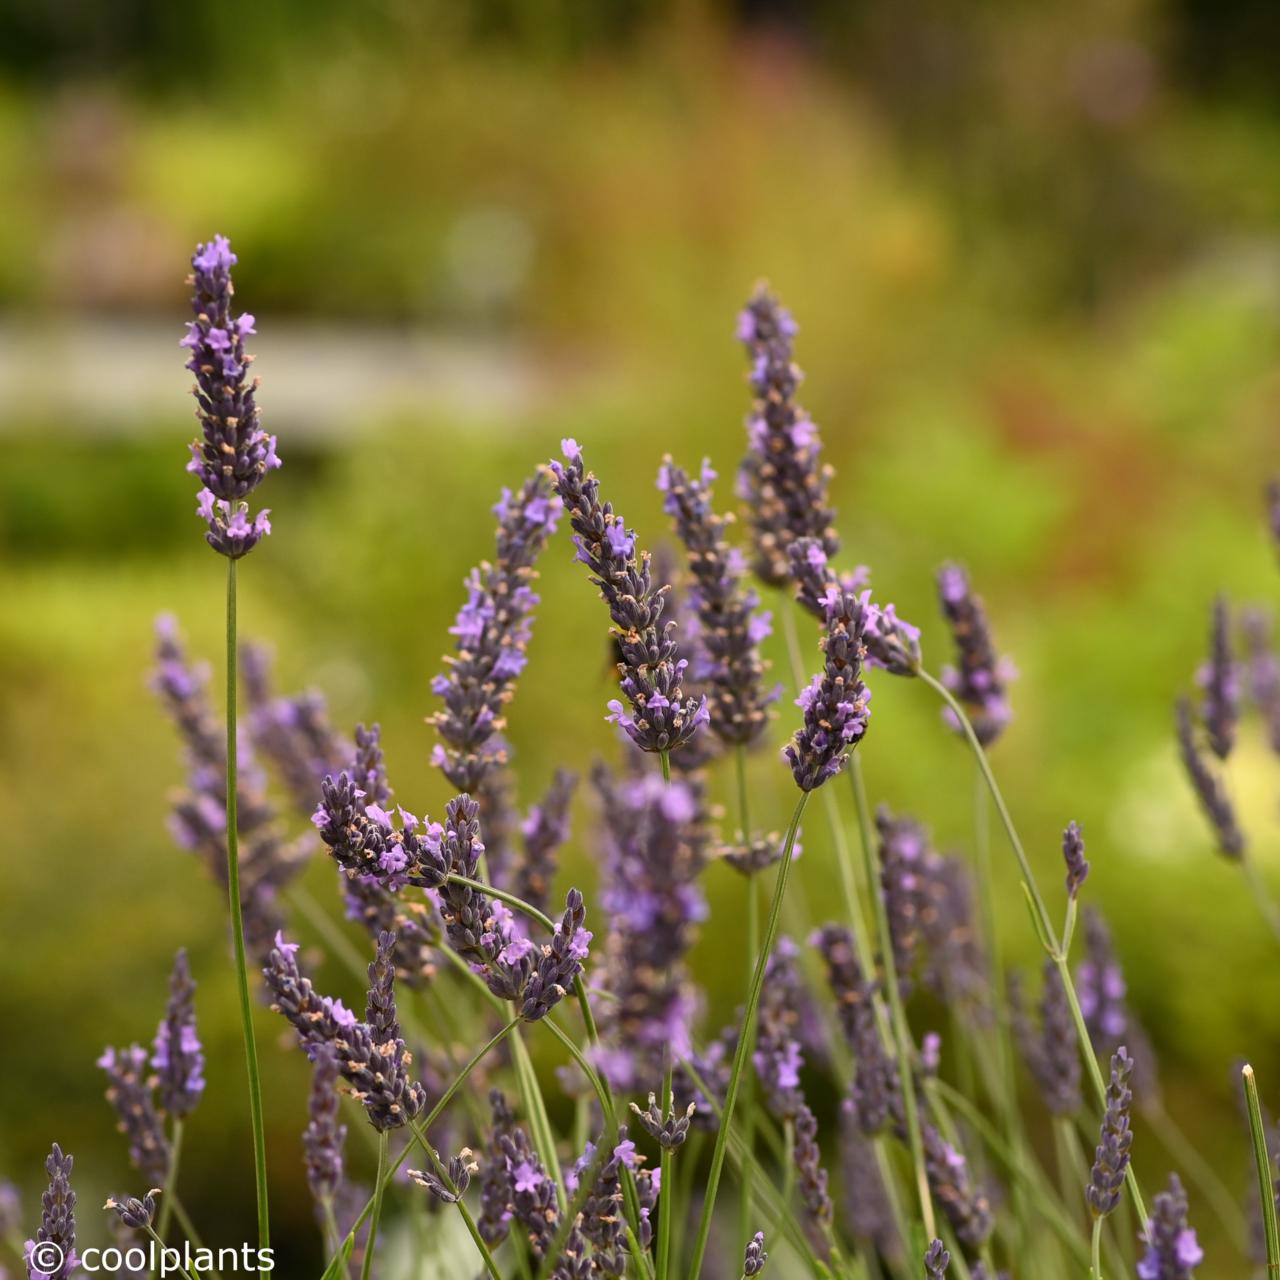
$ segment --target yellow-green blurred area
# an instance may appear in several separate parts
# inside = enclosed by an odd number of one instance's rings
[[[1275,459],[1280,386],[1280,108],[1272,65],[1280,23],[1261,1],[1123,0],[1118,3],[588,3],[103,5],[0,0],[0,752],[4,869],[0,898],[0,1172],[20,1182],[33,1228],[44,1153],[53,1139],[76,1153],[87,1241],[103,1242],[95,1207],[107,1191],[138,1191],[93,1063],[105,1044],[151,1039],[175,948],[192,952],[210,1088],[189,1126],[181,1180],[190,1209],[218,1241],[251,1238],[252,1181],[238,1022],[219,891],[165,833],[168,798],[183,776],[175,735],[146,687],[154,616],[170,610],[220,680],[225,566],[205,548],[184,463],[193,425],[179,346],[191,246],[223,231],[238,251],[237,303],[256,314],[260,403],[286,464],[260,492],[276,531],[242,566],[242,631],[274,644],[282,688],[322,687],[339,726],[380,719],[399,800],[437,815],[448,795],[429,764],[431,692],[468,566],[491,552],[494,500],[573,436],[645,547],[671,540],[653,477],[666,451],[690,467],[710,455],[729,506],[749,399],[734,315],[756,280],[766,276],[798,318],[804,401],[823,430],[847,565],[869,564],[878,596],[921,625],[931,668],[948,660],[932,576],[947,557],[966,563],[1020,676],[994,763],[1054,911],[1062,906],[1059,832],[1078,818],[1094,865],[1084,896],[1108,912],[1138,1010],[1158,1050],[1167,1107],[1243,1201],[1249,1164],[1233,1065],[1250,1055],[1270,1104],[1280,1107],[1280,955],[1236,868],[1215,854],[1172,750],[1172,702],[1202,660],[1213,593],[1274,604],[1278,583],[1260,492]],[[620,751],[603,714],[610,690],[605,612],[561,533],[544,560],[537,635],[509,717],[521,801],[533,802],[558,764],[581,770]],[[941,848],[973,849],[975,768],[923,685],[878,675],[863,763],[871,796],[930,822]],[[300,1163],[307,1071],[277,1017],[260,1014],[277,1234],[301,1276],[318,1255]],[[1280,766],[1251,720],[1228,772],[1261,874],[1280,886]],[[741,882],[719,866],[705,876],[713,910],[694,958],[717,1028],[741,998]],[[781,828],[795,792],[777,751],[799,716],[788,695],[750,773],[756,820]],[[1033,971],[1038,953],[1007,847],[995,831],[1000,936],[1010,962]],[[821,804],[806,820],[800,882],[815,919],[838,909],[837,879]],[[598,814],[584,790],[563,883],[594,887]],[[1241,1263],[1193,1189],[1208,1278],[1241,1274]],[[1147,1184],[1162,1185],[1172,1158],[1140,1123],[1135,1160]],[[561,1118],[555,1041],[531,1037]],[[333,870],[318,858],[307,885],[338,916]],[[353,1002],[355,982],[331,963],[323,981]],[[721,765],[711,786],[728,803],[732,771]]]

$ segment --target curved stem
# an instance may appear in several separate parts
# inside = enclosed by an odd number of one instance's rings
[[[160,1249],[160,1255],[162,1260],[166,1252],[179,1252],[175,1250],[167,1249],[160,1237],[154,1229],[148,1225],[144,1227],[145,1232]],[[200,1280],[199,1272],[192,1266],[192,1273],[188,1273],[176,1260],[172,1265],[184,1280]]]
[[[376,1243],[385,1191],[384,1177],[388,1160],[388,1134],[385,1130],[379,1133],[378,1144],[378,1160],[372,1211],[360,1276],[360,1280],[369,1280]]]
[[[181,1118],[174,1117],[170,1145],[170,1154],[157,1223],[156,1234],[163,1240],[167,1239],[168,1228],[172,1212],[172,1198],[176,1187],[183,1140],[183,1123]]]
[[[269,1217],[265,1136],[260,1077],[247,966],[239,876],[237,798],[238,778],[237,740],[237,598],[236,559],[228,559],[226,614],[226,801],[227,881],[241,1021],[246,1060],[254,1159],[259,1245],[260,1253],[269,1247]],[[262,1267],[259,1280],[267,1280],[271,1269]]]
[[[745,951],[747,983],[749,987],[759,945],[760,915],[759,893],[755,874],[749,871],[745,877],[746,893],[746,946]],[[738,800],[739,839],[745,849],[750,842],[748,795],[746,772],[746,747],[739,742],[735,751]],[[749,1069],[743,1087],[742,1109],[743,1142],[748,1152],[753,1152],[755,1143],[755,1094],[754,1073]],[[749,1236],[754,1165],[749,1159],[742,1170],[739,1227],[739,1237],[745,1239]]]
[[[884,896],[880,890],[880,868],[870,824],[870,814],[861,771],[855,751],[849,772],[858,819],[867,880],[881,956],[900,1081],[905,1125],[911,1154],[922,1221],[927,1239],[934,1239],[937,1235],[916,1101],[912,1060],[913,1041],[905,1013],[894,956],[891,931]]]
[[[674,1150],[665,1144],[660,1147],[660,1190],[656,1271],[657,1280],[668,1280],[670,1273],[670,1261],[672,1230],[675,1202],[675,1189],[671,1174]],[[665,1061],[661,1102],[664,1119],[672,1113],[672,1059],[669,1049],[664,1053]]]
[[[465,886],[482,893],[488,897],[501,901],[538,922],[553,933],[557,927],[554,921],[537,907],[514,895],[496,888],[487,882],[451,873],[447,878],[449,883]]]
[[[1107,1086],[1082,1014],[1069,966],[1013,821],[985,752],[962,706],[942,683],[922,668],[916,668],[916,675],[938,695],[952,712],[973,753],[996,808],[1021,872],[1024,891],[1032,910],[1035,926],[1062,979],[1076,1029],[1081,1053],[1086,1063],[1098,1105],[1105,1111]],[[1126,1183],[1144,1234],[1148,1221],[1145,1203],[1131,1162],[1126,1173]]]
[[[716,1197],[725,1158],[731,1124],[743,1073],[753,1047],[756,1012],[759,1004],[768,958],[776,940],[783,901],[790,871],[796,835],[810,792],[802,792],[793,813],[783,847],[765,931],[742,1019],[742,1025],[711,1161],[692,1265],[689,1272],[690,1280],[697,1280],[707,1247]]]
[[[1102,1273],[1100,1257],[1100,1250],[1103,1218],[1095,1216],[1093,1220],[1091,1240],[1091,1280],[1102,1280]]]
[[[173,1215],[185,1236],[198,1251],[207,1251],[202,1239],[178,1194],[175,1192],[170,1196]],[[219,1273],[215,1270],[210,1270],[209,1275],[215,1280],[221,1280]]]

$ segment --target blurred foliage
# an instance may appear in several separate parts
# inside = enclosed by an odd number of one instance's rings
[[[0,300],[13,324],[55,321],[64,312],[184,314],[183,265],[194,240],[225,229],[242,257],[237,287],[265,333],[296,318],[513,338],[545,374],[545,386],[509,417],[378,408],[330,439],[276,419],[287,467],[270,481],[277,533],[243,572],[242,626],[277,646],[283,684],[325,688],[339,724],[380,718],[399,794],[416,810],[443,804],[422,719],[466,568],[489,550],[492,500],[573,434],[645,544],[668,536],[651,478],[664,452],[715,459],[727,504],[747,398],[732,317],[755,277],[767,273],[799,318],[805,401],[825,431],[848,560],[873,566],[878,591],[924,625],[930,663],[947,657],[934,616],[932,570],[947,556],[966,561],[1022,674],[996,764],[1045,884],[1057,883],[1057,833],[1071,816],[1085,827],[1095,868],[1087,892],[1111,914],[1137,1005],[1157,1044],[1170,1108],[1242,1195],[1247,1151],[1234,1112],[1232,1063],[1248,1051],[1273,1104],[1280,1100],[1280,979],[1273,946],[1233,868],[1215,858],[1172,756],[1171,701],[1200,661],[1212,594],[1275,600],[1259,490],[1274,461],[1280,325],[1280,147],[1260,50],[1275,8],[1239,3],[795,5],[396,5],[97,6],[12,0],[0,8]],[[211,1087],[189,1130],[186,1198],[231,1241],[251,1220],[238,1036],[217,893],[165,837],[166,794],[182,777],[173,737],[145,687],[152,617],[170,609],[217,667],[224,575],[202,545],[181,467],[188,410],[176,389],[173,413],[119,436],[95,421],[49,421],[6,403],[0,493],[0,791],[6,815],[6,885],[0,897],[0,1018],[18,1050],[0,1058],[0,1161],[35,1198],[37,1160],[52,1137],[83,1151],[84,1204],[128,1176],[92,1064],[103,1044],[151,1036],[173,949],[192,948]],[[539,629],[511,719],[523,801],[534,799],[557,762],[583,769],[613,745],[601,718],[608,689],[603,613],[560,540],[546,558]],[[972,846],[973,767],[921,687],[880,679],[864,758],[871,795],[925,816],[943,846]],[[285,1240],[309,1233],[298,1162],[305,1073],[264,1014],[275,1205]],[[1252,733],[1231,768],[1264,873],[1280,877],[1275,763]],[[717,1017],[737,998],[736,881],[713,868],[707,882],[716,910],[696,954]],[[1001,934],[1016,962],[1036,963],[1015,878],[1001,861]],[[759,809],[783,823],[791,784],[769,748],[752,762]],[[831,866],[822,822],[809,820],[800,886],[820,904]],[[568,877],[592,881],[591,804],[583,800]],[[1136,1161],[1153,1183],[1169,1161],[1140,1129]],[[1239,1272],[1209,1219],[1210,1278]],[[328,868],[315,867],[310,887],[336,907]],[[783,741],[795,715],[784,698],[774,736]]]

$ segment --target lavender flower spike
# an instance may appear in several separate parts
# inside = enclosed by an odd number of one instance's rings
[[[1230,617],[1225,599],[1220,594],[1213,604],[1209,656],[1196,675],[1203,694],[1201,711],[1210,747],[1215,755],[1224,760],[1228,757],[1235,743],[1239,714],[1240,684],[1239,671],[1231,651]]]
[[[659,471],[658,486],[667,495],[663,507],[673,517],[678,535],[686,549],[689,568],[695,582],[690,596],[698,621],[698,635],[707,668],[697,674],[706,681],[711,693],[711,728],[724,742],[745,745],[755,740],[767,725],[767,708],[777,695],[761,688],[766,665],[759,654],[759,645],[771,632],[770,613],[757,613],[758,595],[742,586],[744,567],[740,553],[728,543],[724,533],[731,517],[714,514],[710,486],[716,475],[705,461],[698,479],[676,466],[668,455]]]
[[[1066,871],[1066,886],[1069,897],[1075,899],[1089,872],[1089,864],[1085,857],[1085,845],[1078,823],[1071,821],[1064,830],[1062,847]]]
[[[797,328],[790,314],[762,284],[739,316],[738,334],[751,360],[750,382],[756,398],[747,426],[749,448],[739,470],[739,491],[749,508],[756,554],[754,567],[759,577],[770,586],[782,586],[790,579],[789,547],[796,538],[815,538],[828,556],[835,556],[840,546],[827,493],[832,470],[820,462],[821,444],[817,427],[795,400],[802,375],[792,359],[792,344]]]
[[[747,1245],[744,1256],[743,1280],[747,1280],[763,1273],[769,1254],[764,1250],[765,1236],[763,1231],[757,1231]]]
[[[1025,1013],[1019,984],[1010,978],[1010,1002],[1016,1039],[1048,1110],[1055,1116],[1070,1117],[1079,1111],[1081,1104],[1081,1067],[1076,1035],[1066,991],[1054,962],[1047,959],[1044,965],[1044,986],[1039,1006],[1040,1026],[1038,1033]]]
[[[680,658],[671,623],[661,624],[666,588],[653,586],[648,552],[636,553],[635,536],[609,504],[600,502],[598,481],[584,469],[580,447],[569,438],[562,442],[566,462],[551,462],[555,488],[571,520],[578,559],[587,566],[609,609],[620,654],[621,689],[631,706],[629,713],[618,700],[610,701],[610,719],[619,723],[638,747],[649,752],[670,752],[685,744],[709,717],[705,698],[685,697],[681,686],[687,662]]]
[[[1111,1059],[1111,1076],[1107,1091],[1107,1101],[1089,1184],[1086,1189],[1086,1199],[1093,1216],[1103,1217],[1111,1213],[1118,1205],[1129,1163],[1133,1136],[1130,1119],[1132,1096],[1129,1079],[1134,1063],[1122,1045]]]
[[[74,1213],[76,1196],[69,1183],[74,1160],[55,1143],[45,1165],[49,1178],[47,1190],[42,1194],[42,1220],[34,1239],[25,1240],[23,1252],[30,1280],[68,1280],[77,1270],[79,1263],[75,1248],[76,1228]]]
[[[164,1018],[159,1025],[153,1045],[151,1065],[157,1076],[160,1104],[165,1112],[176,1119],[184,1117],[194,1109],[205,1087],[203,1050],[197,1035],[193,1001],[195,984],[191,977],[185,949],[180,949],[176,955],[170,982],[170,994]]]
[[[194,395],[203,436],[191,444],[192,459],[187,468],[202,482],[197,513],[208,523],[207,541],[217,552],[236,560],[249,552],[271,529],[268,510],[263,510],[250,522],[244,498],[260,485],[267,472],[282,465],[276,453],[276,438],[260,429],[256,395],[258,380],[247,376],[252,357],[244,351],[244,339],[255,332],[252,314],[231,315],[233,288],[230,271],[237,261],[226,237],[217,234],[209,244],[200,244],[192,259],[193,310],[195,317],[180,345],[191,351],[186,367],[195,374]]]
[[[339,1066],[336,1052],[330,1044],[324,1044],[316,1050],[312,1085],[309,1100],[309,1120],[303,1136],[307,1181],[318,1210],[323,1217],[325,1204],[332,1205],[343,1183],[344,1175],[344,1149],[347,1130],[339,1121],[340,1098],[337,1089]]]
[[[128,1138],[130,1161],[152,1183],[163,1184],[168,1173],[170,1150],[161,1119],[155,1107],[152,1084],[148,1074],[148,1055],[138,1044],[122,1050],[107,1048],[96,1064],[106,1072],[109,1083],[106,1096],[117,1113],[119,1131]]]
[[[924,1257],[924,1261],[926,1280],[943,1280],[950,1263],[950,1254],[944,1247],[940,1239],[935,1239],[930,1245]]]
[[[1267,728],[1270,747],[1275,752],[1280,753],[1280,661],[1273,647],[1272,620],[1269,614],[1261,608],[1252,607],[1242,611],[1241,626],[1247,649],[1247,680],[1250,697],[1260,713]]]
[[[159,1188],[153,1188],[147,1192],[143,1198],[131,1197],[110,1197],[105,1203],[104,1208],[112,1210],[124,1225],[134,1230],[143,1230],[150,1227],[154,1219],[156,1207],[155,1198],[161,1193]]]
[[[1195,1268],[1203,1261],[1204,1252],[1198,1243],[1195,1230],[1189,1227],[1187,1197],[1177,1174],[1170,1174],[1169,1189],[1156,1195],[1146,1232],[1148,1250],[1137,1266],[1138,1280],[1192,1280]]]
[[[467,597],[450,632],[456,637],[455,653],[445,658],[446,670],[432,679],[432,691],[444,701],[444,708],[429,718],[443,742],[433,750],[432,760],[458,791],[477,792],[489,768],[506,760],[508,747],[502,736],[505,706],[512,696],[514,681],[526,665],[526,648],[532,633],[533,611],[539,601],[531,586],[537,575],[533,566],[557,524],[558,509],[552,505],[545,477],[539,473],[526,481],[516,495],[506,488],[494,510],[499,519],[494,563],[482,562],[466,578]]]
[[[804,713],[804,723],[783,753],[791,766],[796,783],[803,791],[814,791],[843,769],[850,751],[862,740],[868,726],[870,692],[860,678],[866,650],[863,640],[865,610],[859,597],[833,586],[829,588],[826,605],[826,634],[822,641],[824,668],[797,700]]]
[[[939,571],[938,583],[942,612],[950,628],[956,648],[958,667],[943,669],[943,682],[965,708],[980,744],[987,747],[1000,736],[1011,717],[1005,684],[1012,673],[1007,660],[997,658],[981,599],[974,594],[965,571],[957,565],[948,564]]]
[[[1179,754],[1200,806],[1215,834],[1220,852],[1237,860],[1243,855],[1246,845],[1245,836],[1238,824],[1233,806],[1222,781],[1212,770],[1196,744],[1189,701],[1183,696],[1175,705],[1175,722]]]

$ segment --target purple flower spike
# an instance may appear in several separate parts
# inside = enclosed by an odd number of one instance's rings
[[[1246,846],[1246,838],[1238,823],[1235,811],[1222,780],[1213,770],[1196,743],[1189,700],[1182,696],[1175,705],[1175,721],[1178,749],[1184,768],[1200,806],[1216,837],[1219,849],[1226,856],[1235,859],[1242,857]]]
[[[1280,662],[1274,649],[1271,617],[1266,610],[1259,608],[1248,608],[1241,615],[1241,626],[1248,654],[1246,671],[1249,694],[1266,725],[1271,749],[1280,754]]]
[[[757,1231],[747,1245],[745,1250],[744,1259],[743,1276],[749,1278],[760,1275],[764,1270],[769,1256],[764,1247],[765,1243],[765,1236],[763,1231]]]
[[[42,1194],[42,1221],[35,1237],[24,1242],[23,1254],[30,1280],[69,1280],[78,1269],[79,1260],[75,1250],[76,1226],[74,1215],[76,1196],[71,1187],[70,1178],[73,1166],[73,1157],[64,1154],[55,1142],[45,1165],[49,1178],[47,1190]]]
[[[750,380],[755,399],[747,424],[748,450],[739,470],[739,491],[749,507],[755,551],[754,567],[759,577],[770,586],[783,586],[790,577],[789,547],[798,538],[814,538],[829,558],[840,549],[827,492],[832,472],[820,461],[821,445],[817,427],[795,400],[802,374],[791,358],[796,326],[790,315],[764,285],[760,285],[739,318],[738,334],[751,362]]]
[[[989,1198],[982,1189],[974,1185],[966,1157],[946,1141],[932,1124],[925,1120],[922,1125],[926,1171],[930,1189],[960,1242],[973,1250],[979,1249],[990,1236],[994,1226],[994,1218]]]
[[[698,638],[704,659],[699,675],[710,689],[710,727],[726,743],[746,745],[755,740],[767,725],[767,708],[777,697],[761,685],[767,665],[760,656],[759,643],[771,632],[769,614],[757,612],[758,595],[742,586],[741,556],[731,548],[724,533],[730,518],[714,514],[710,484],[713,474],[705,463],[700,479],[690,476],[667,456],[659,473],[659,488],[666,492],[665,509],[673,517],[678,535],[686,549],[689,568],[695,582],[690,601],[698,619]]]
[[[1040,1027],[1034,1027],[1025,1010],[1020,984],[1011,975],[1009,995],[1015,1036],[1049,1113],[1061,1117],[1073,1117],[1081,1107],[1081,1069],[1074,1025],[1066,992],[1055,964],[1047,959],[1044,966],[1043,992],[1039,1004]]]
[[[989,747],[999,736],[1012,718],[1005,685],[1012,674],[1008,661],[997,657],[981,599],[973,592],[965,570],[950,563],[938,572],[938,585],[942,611],[955,643],[958,667],[943,669],[942,681],[966,710],[980,744]],[[947,710],[946,717],[950,723],[955,719]]]
[[[1063,841],[1063,855],[1066,868],[1066,886],[1069,897],[1075,899],[1089,872],[1089,864],[1085,857],[1085,847],[1083,837],[1078,824],[1072,820],[1064,830]]]
[[[1188,1206],[1186,1194],[1176,1174],[1170,1174],[1168,1190],[1156,1195],[1146,1232],[1147,1252],[1137,1265],[1138,1280],[1192,1280],[1195,1268],[1204,1260],[1204,1251],[1199,1245],[1195,1232],[1188,1224]]]
[[[924,1257],[926,1280],[943,1280],[950,1264],[950,1254],[944,1247],[941,1240],[935,1239],[930,1245]]]
[[[225,237],[217,235],[211,243],[198,246],[192,261],[193,310],[195,317],[180,345],[191,351],[186,366],[195,376],[194,395],[203,436],[191,443],[191,460],[186,468],[202,482],[197,513],[208,523],[207,541],[218,552],[235,560],[248,553],[271,528],[264,510],[250,521],[245,497],[255,490],[269,471],[280,466],[275,437],[261,430],[256,399],[258,380],[248,376],[253,357],[244,352],[244,338],[254,333],[254,316],[245,313],[235,317],[231,311],[233,288],[230,270],[237,260]]]
[[[107,1074],[109,1084],[105,1095],[118,1116],[118,1129],[128,1139],[130,1159],[135,1168],[154,1184],[162,1186],[169,1171],[170,1150],[155,1103],[153,1086],[148,1071],[148,1054],[135,1043],[126,1049],[107,1048],[96,1064]]]
[[[868,725],[870,692],[862,681],[861,672],[865,651],[863,639],[865,613],[861,598],[833,587],[829,591],[826,607],[826,633],[822,642],[824,669],[796,701],[804,713],[804,723],[783,753],[791,766],[796,783],[803,791],[813,791],[844,769],[850,751],[862,740]]]
[[[322,1044],[316,1051],[308,1111],[309,1117],[303,1136],[307,1181],[321,1218],[325,1217],[325,1205],[332,1206],[344,1179],[344,1152],[347,1130],[339,1121],[340,1099],[337,1088],[339,1069],[337,1054],[332,1045]]]
[[[512,696],[515,681],[524,668],[538,597],[531,587],[537,576],[534,565],[556,526],[559,509],[552,505],[546,479],[540,473],[527,480],[515,494],[505,488],[494,510],[499,519],[494,563],[482,562],[466,578],[467,597],[450,632],[456,637],[455,653],[445,658],[446,670],[434,678],[431,689],[444,701],[444,707],[430,718],[443,742],[432,759],[458,791],[477,792],[490,768],[505,761],[508,748],[503,737],[505,706]]]
[[[628,711],[618,699],[611,702],[609,720],[618,722],[637,746],[648,752],[671,752],[687,743],[709,716],[704,697],[686,697],[681,687],[687,662],[680,658],[672,622],[662,623],[666,587],[653,585],[648,553],[635,554],[634,537],[609,504],[600,502],[598,481],[584,467],[580,449],[565,449],[567,462],[551,462],[555,489],[569,515],[579,558],[587,567],[608,606],[620,655],[621,689],[631,707]]]
[[[1111,1076],[1107,1091],[1107,1101],[1089,1184],[1086,1189],[1086,1197],[1091,1213],[1096,1217],[1105,1217],[1117,1208],[1129,1163],[1133,1136],[1130,1119],[1132,1096],[1129,1079],[1134,1064],[1123,1045],[1111,1058]]]
[[[1239,715],[1240,684],[1239,671],[1231,651],[1230,617],[1225,599],[1220,595],[1215,600],[1212,612],[1209,657],[1197,673],[1197,682],[1203,693],[1201,714],[1210,748],[1219,759],[1226,760],[1235,743]]]
[[[195,989],[185,950],[178,950],[170,980],[170,991],[165,1016],[159,1025],[153,1046],[151,1065],[157,1076],[160,1105],[167,1114],[176,1118],[184,1117],[194,1109],[205,1087],[203,1050],[197,1035],[193,1000]]]

